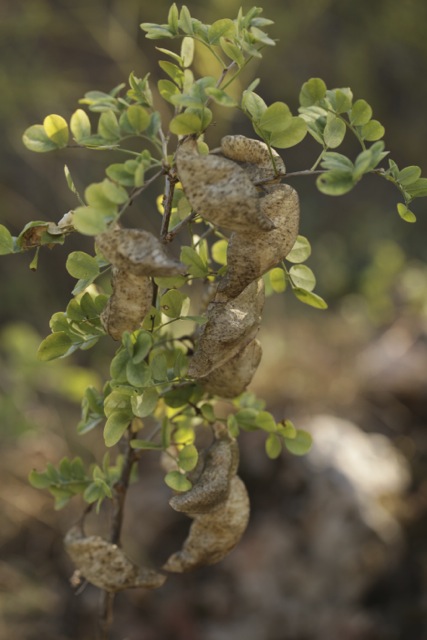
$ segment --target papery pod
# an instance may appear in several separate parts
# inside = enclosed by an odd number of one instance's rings
[[[167,571],[180,573],[189,571],[198,566],[214,564],[223,559],[236,545],[240,540],[248,524],[250,511],[250,504],[245,485],[237,475],[231,479],[228,499],[208,513],[195,516],[188,536],[183,545],[182,549],[171,556],[163,567]]]
[[[153,287],[151,279],[146,276],[137,275],[122,269],[112,266],[112,283],[113,291],[107,304],[100,317],[104,328],[108,334],[116,340],[120,340],[124,331],[133,331],[139,328],[144,318],[151,308],[153,293]]]
[[[174,496],[169,502],[170,506],[177,511],[185,513],[189,515],[209,512],[228,498],[231,478],[236,474],[239,461],[239,452],[236,440],[229,435],[225,427],[218,424],[216,430],[216,439],[203,455],[203,467],[198,478],[193,479],[193,487],[187,492]]]
[[[96,239],[97,246],[105,258],[115,266],[135,275],[145,275],[163,277],[177,275],[185,272],[185,266],[169,258],[165,253],[162,245],[156,237],[149,232],[137,229],[125,229],[117,228],[98,235]]]
[[[221,149],[224,156],[238,163],[245,171],[251,182],[257,183],[274,178],[275,173],[268,147],[265,143],[259,140],[248,138],[242,135],[230,135],[222,138],[221,143]],[[271,152],[273,156],[277,172],[284,176],[286,170],[285,165],[281,157],[273,148]]]
[[[262,279],[252,283],[241,292],[239,296],[231,300],[210,303],[207,310],[208,322],[203,326],[196,350],[190,362],[188,376],[195,378],[202,378],[232,358],[254,339],[259,329],[264,301],[264,289]]]
[[[276,227],[273,231],[267,232],[260,231],[256,233],[244,232],[236,232],[231,234],[227,250],[227,272],[224,278],[219,282],[217,299],[235,298],[250,283],[260,277],[285,258],[294,245],[298,235],[300,210],[298,194],[289,184],[269,186],[267,194],[261,200],[262,210],[272,219]]]
[[[166,576],[150,569],[140,568],[133,564],[127,557],[121,548],[109,542],[98,536],[84,536],[80,528],[76,525],[67,534],[64,541],[66,550],[70,556],[76,568],[87,581],[105,591],[114,592],[129,588],[142,588],[152,589],[161,587],[166,580]]]
[[[204,378],[201,379],[205,391],[212,395],[217,395],[223,398],[234,398],[244,392],[251,381],[259,365],[262,355],[262,350],[261,345],[258,340],[252,340],[242,351],[219,367],[215,369]]]
[[[183,142],[177,151],[176,158],[177,172],[185,193],[194,211],[213,224],[232,231],[237,231],[247,229],[263,229],[267,231],[274,228],[272,221],[261,212],[257,190],[244,170],[236,163],[226,158],[214,154],[202,155],[198,153],[196,140],[189,138]]]

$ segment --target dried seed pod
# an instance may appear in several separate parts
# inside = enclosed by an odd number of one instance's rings
[[[217,438],[204,455],[204,465],[200,475],[194,482],[193,488],[182,494],[175,496],[168,502],[174,510],[191,515],[209,512],[228,498],[231,477],[236,474],[239,460],[239,452],[237,442],[225,430],[217,434]]]
[[[141,323],[151,307],[153,291],[153,287],[151,279],[146,276],[136,275],[125,270],[112,267],[112,280],[113,292],[105,308],[100,317],[103,325],[108,334],[116,340],[120,340],[124,331],[133,331],[139,328]]]
[[[98,536],[85,537],[79,527],[75,525],[67,534],[64,541],[66,550],[76,567],[85,579],[94,585],[106,591],[113,592],[129,588],[136,588],[140,587],[151,589],[162,587],[167,577],[151,569],[139,568],[128,559],[122,549]]]
[[[262,349],[258,340],[252,340],[241,352],[210,373],[206,377],[201,380],[205,389],[209,394],[216,395],[226,398],[233,398],[243,393],[251,381],[257,369],[261,359],[262,353]]]
[[[240,540],[248,524],[250,509],[249,498],[244,484],[238,476],[234,476],[231,480],[228,498],[224,502],[208,513],[195,516],[188,536],[183,545],[182,549],[170,556],[163,568],[171,572],[182,573],[201,565],[209,565],[220,561],[233,549]]]
[[[256,233],[238,232],[231,234],[227,251],[227,273],[219,284],[217,299],[234,298],[253,281],[261,276],[286,257],[292,248],[297,238],[299,226],[299,201],[297,192],[288,184],[270,186],[269,191],[261,201],[262,210],[268,214],[274,222],[276,228],[268,233],[261,231]]]
[[[221,150],[226,157],[238,163],[245,171],[252,183],[256,183],[274,178],[274,169],[268,147],[265,143],[259,140],[248,138],[242,135],[230,135],[222,138],[221,143]],[[286,170],[285,165],[280,155],[273,149],[272,153],[276,167],[277,172],[284,176]]]
[[[195,353],[191,360],[188,371],[188,376],[196,378],[202,378],[232,358],[254,339],[258,331],[261,320],[261,314],[264,302],[264,289],[262,279],[252,283],[234,299],[219,302],[215,301],[210,304],[207,311],[208,321],[203,327]]]
[[[97,236],[96,243],[103,256],[117,267],[135,275],[144,275],[164,277],[176,275],[185,272],[185,266],[169,258],[165,253],[162,245],[156,237],[149,232],[137,229],[125,229],[117,228],[101,234]]]
[[[252,183],[243,169],[236,163],[224,157],[212,154],[206,155],[200,155],[197,150],[197,145],[194,139],[187,139],[179,148],[176,154],[177,171],[185,193],[191,205],[196,212],[214,224],[233,231],[248,229],[263,229],[267,231],[274,228],[274,224],[261,210],[257,189]]]

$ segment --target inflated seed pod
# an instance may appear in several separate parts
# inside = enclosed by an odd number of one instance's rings
[[[219,367],[215,369],[204,378],[201,381],[206,392],[213,395],[217,395],[224,398],[233,398],[244,392],[251,381],[257,369],[261,359],[262,353],[262,349],[258,340],[252,340],[242,351]]]
[[[198,153],[196,140],[190,138],[184,141],[178,149],[176,155],[176,163],[178,175],[185,193],[194,211],[212,223],[232,231],[237,231],[247,229],[262,229],[267,231],[274,228],[274,224],[261,210],[257,190],[244,170],[236,162],[215,154],[202,155]]]
[[[113,291],[107,304],[100,317],[104,328],[108,334],[116,340],[120,340],[124,331],[133,331],[139,328],[144,318],[151,308],[153,292],[153,287],[151,279],[146,276],[136,275],[126,270],[112,266],[112,283]]]
[[[224,156],[238,163],[245,171],[252,183],[256,183],[274,178],[274,169],[267,144],[259,140],[248,138],[242,135],[230,135],[222,138],[221,143],[221,149]],[[272,150],[276,171],[282,175],[284,175],[286,171],[285,165],[280,155],[274,150]]]
[[[137,229],[125,229],[117,228],[98,235],[96,241],[98,248],[107,260],[117,267],[135,275],[141,275],[165,277],[176,275],[185,272],[185,266],[169,258],[165,253],[162,245],[156,237],[149,232]]]
[[[261,203],[262,210],[273,220],[276,228],[268,233],[262,231],[254,232],[236,232],[231,234],[227,250],[227,271],[225,277],[219,282],[217,299],[234,298],[253,281],[261,276],[286,257],[294,245],[297,238],[299,227],[299,216],[300,212],[298,194],[290,185],[282,184],[269,187],[269,192],[262,198]]]
[[[114,544],[110,543],[98,536],[84,536],[80,528],[76,525],[67,534],[64,541],[66,550],[70,556],[76,568],[86,580],[101,589],[111,592],[119,591],[124,589],[141,587],[151,589],[161,587],[166,580],[166,576],[150,569],[140,568],[133,564],[127,557],[121,548]]]
[[[231,478],[228,498],[222,503],[209,512],[195,516],[188,535],[181,550],[171,555],[163,567],[167,571],[179,573],[189,571],[198,566],[214,564],[223,559],[236,545],[240,540],[249,522],[250,506],[248,495],[244,484],[238,476]]]
[[[199,477],[195,480],[192,488],[187,492],[174,496],[169,502],[170,506],[175,510],[189,515],[209,512],[227,499],[229,493],[231,477],[236,474],[239,460],[239,452],[237,442],[229,435],[227,431],[223,430],[204,454],[204,465]]]
[[[232,358],[254,339],[260,326],[262,309],[264,304],[264,288],[262,278],[247,287],[234,299],[219,302],[215,301],[209,304],[207,312],[208,322],[203,326],[196,350],[190,362],[188,376],[195,378],[202,378]]]

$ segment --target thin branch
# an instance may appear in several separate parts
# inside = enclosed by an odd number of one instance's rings
[[[161,169],[152,176],[140,187],[135,189],[130,195],[128,199],[120,210],[119,215],[121,216],[125,211],[142,192],[163,174],[163,169]]]
[[[163,243],[168,243],[172,241],[182,228],[189,223],[190,223],[196,218],[198,214],[196,212],[192,211],[188,216],[181,221],[170,230],[167,233],[163,239]]]
[[[178,182],[178,178],[174,170],[169,170],[166,174],[166,178],[165,191],[162,202],[164,210],[161,229],[160,238],[163,243],[168,243],[167,237],[169,232],[169,227],[172,210],[173,197],[176,183]]]

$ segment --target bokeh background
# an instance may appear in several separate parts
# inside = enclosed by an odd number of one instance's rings
[[[263,437],[251,433],[243,438],[241,473],[249,488],[253,507],[250,527],[240,547],[219,566],[170,580],[159,593],[124,593],[118,598],[113,640],[332,640],[421,640],[427,638],[427,263],[427,203],[415,201],[416,225],[405,224],[396,213],[397,192],[387,182],[369,176],[348,195],[333,199],[317,193],[312,179],[298,177],[291,182],[300,194],[302,213],[301,231],[312,243],[313,253],[308,263],[318,278],[317,290],[330,303],[328,312],[313,310],[283,294],[267,301],[261,337],[265,356],[252,386],[278,418],[287,417],[316,434],[316,446],[306,460],[284,456],[271,463],[263,454]],[[103,454],[100,432],[79,439],[75,432],[81,394],[88,384],[102,385],[114,344],[53,364],[38,363],[34,355],[52,313],[65,308],[74,283],[64,269],[65,256],[75,248],[91,250],[91,239],[70,238],[64,247],[42,251],[37,272],[29,271],[30,254],[1,257],[0,270],[0,508],[0,636],[23,640],[92,640],[98,593],[90,587],[76,595],[68,581],[73,569],[62,548],[62,536],[81,511],[79,503],[56,513],[49,497],[27,485],[28,472],[67,455],[81,455],[89,463]],[[157,46],[171,44],[145,40],[140,22],[165,22],[169,4],[164,0],[150,3],[139,0],[0,0],[0,221],[16,236],[29,220],[57,220],[76,203],[65,182],[62,166],[67,163],[79,188],[102,178],[105,164],[114,161],[103,153],[68,150],[58,154],[35,155],[22,147],[22,131],[52,112],[68,118],[88,89],[110,90],[134,72],[139,77],[150,71],[154,84],[159,75]],[[268,103],[282,99],[295,111],[300,87],[309,77],[321,76],[330,87],[351,86],[356,98],[365,98],[386,128],[386,145],[399,166],[417,164],[427,173],[427,37],[427,4],[422,0],[263,0],[264,15],[276,21],[269,33],[280,40],[250,72],[262,79],[258,91]],[[133,558],[161,563],[185,535],[188,523],[171,513],[156,460],[148,455],[141,481],[131,491],[124,539]],[[188,1],[191,13],[205,22],[236,15],[240,0]],[[225,132],[252,134],[248,123],[220,108],[208,139],[215,145]],[[160,223],[154,206],[160,183],[133,209],[131,221],[156,231]],[[289,171],[309,168],[317,154],[316,146],[309,140],[283,154]],[[203,56],[196,71],[207,73]]]

